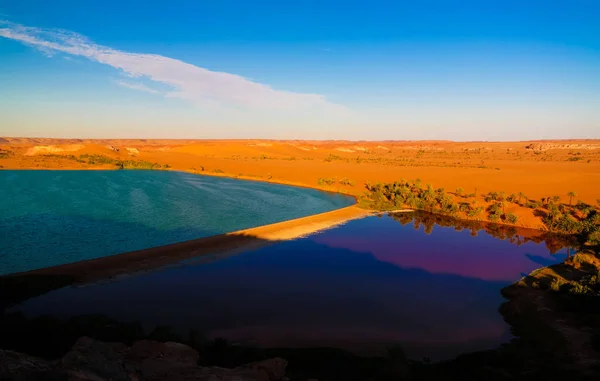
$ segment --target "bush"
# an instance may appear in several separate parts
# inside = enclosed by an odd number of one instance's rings
[[[518,218],[515,214],[511,213],[508,213],[506,217],[506,219],[509,223],[513,224],[517,223],[518,219]]]
[[[336,179],[334,178],[319,178],[318,180],[318,184],[321,185],[332,185],[336,183]]]
[[[550,289],[553,291],[558,292],[565,283],[564,281],[558,278],[554,278],[551,283],[550,285]]]
[[[339,181],[340,184],[350,186],[354,186],[355,184],[355,182],[344,177],[340,180]]]
[[[89,164],[112,164],[116,162],[118,160],[116,160],[104,155],[92,154],[93,155],[86,154],[84,154],[79,156],[79,160],[78,161],[82,162],[86,162]]]
[[[570,293],[580,295],[592,294],[595,292],[589,286],[574,282],[572,282],[569,291]]]
[[[467,216],[472,217],[478,217],[483,211],[483,207],[479,206],[479,207],[474,208],[470,210],[467,212]]]
[[[491,213],[490,215],[489,213],[488,219],[491,221],[495,222],[499,220],[500,218],[500,214],[496,213]]]

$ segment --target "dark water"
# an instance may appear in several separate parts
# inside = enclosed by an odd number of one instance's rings
[[[193,329],[207,338],[226,338],[234,342],[263,346],[331,346],[369,354],[379,353],[390,346],[400,344],[411,357],[449,358],[462,353],[496,347],[510,338],[509,328],[497,310],[503,301],[499,290],[538,267],[562,261],[568,254],[560,242],[543,239],[534,232],[520,232],[512,228],[454,226],[452,221],[436,219],[430,215],[418,216],[403,215],[394,217],[373,217],[352,221],[340,227],[297,240],[271,244],[239,254],[211,257],[209,262],[188,261],[153,271],[104,283],[58,289],[15,306],[10,311],[23,313],[30,318],[47,314],[60,319],[96,313],[122,322],[139,321],[147,332],[161,324],[184,336]]]
[[[332,210],[353,204],[354,200],[350,197],[309,189],[257,182],[211,177],[175,172],[149,171],[0,171],[0,275],[73,262],[194,239],[282,221]]]

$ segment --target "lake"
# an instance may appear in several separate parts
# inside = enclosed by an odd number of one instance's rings
[[[30,171],[2,170],[0,177],[0,275],[36,269],[195,239],[278,222],[337,209],[355,203],[352,197],[310,189],[258,182],[197,175],[179,172],[156,171]]]
[[[82,330],[84,316],[99,316],[142,329],[147,333],[159,331],[173,332],[185,338],[195,335],[208,339],[224,338],[238,344],[266,347],[336,347],[362,354],[383,354],[388,347],[399,345],[413,358],[429,357],[435,360],[451,358],[461,353],[494,348],[511,339],[510,328],[497,310],[503,301],[499,290],[537,268],[564,260],[567,254],[564,244],[539,232],[495,225],[480,225],[422,213],[366,217],[304,238],[281,242],[265,242],[263,246],[238,253],[227,253],[178,262],[146,272],[81,286],[63,287],[15,305],[7,312],[21,314],[27,319],[46,317],[37,321],[44,327],[49,327],[48,319],[68,320]],[[34,342],[40,343],[41,331],[35,330]],[[24,340],[21,332],[16,340]]]

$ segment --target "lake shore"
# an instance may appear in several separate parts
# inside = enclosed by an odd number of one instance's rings
[[[389,141],[383,142],[238,140],[124,140],[112,139],[98,140],[27,138],[5,138],[0,147],[0,169],[115,169],[115,162],[124,162],[138,169],[160,168],[199,174],[306,187],[360,197],[365,193],[365,183],[391,183],[402,179],[413,180],[420,179],[422,185],[432,184],[435,189],[444,188],[448,194],[453,194],[455,189],[464,188],[464,194],[477,194],[471,200],[486,208],[491,204],[483,199],[488,192],[506,192],[505,195],[525,193],[525,200],[539,200],[552,196],[559,196],[564,204],[583,202],[595,206],[600,186],[600,140],[516,142]],[[513,213],[519,219],[513,226],[544,230],[545,226],[534,209],[509,202],[504,213]],[[577,194],[572,200],[566,195],[572,191]]]
[[[281,222],[193,240],[93,259],[1,276],[0,283],[3,289],[19,290],[13,294],[6,293],[0,303],[2,305],[12,304],[37,294],[46,292],[52,289],[72,284],[83,284],[152,270],[186,260],[205,261],[212,261],[275,243],[279,241],[303,237],[313,233],[334,227],[351,220],[370,216],[372,212],[353,206]]]

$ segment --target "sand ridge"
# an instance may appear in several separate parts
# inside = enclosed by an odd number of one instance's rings
[[[38,277],[42,280],[46,277],[56,277],[65,278],[71,284],[83,284],[96,281],[124,276],[152,270],[186,260],[202,261],[206,262],[263,247],[281,241],[304,237],[314,233],[335,227],[352,220],[367,217],[373,213],[355,206],[350,206],[340,209],[281,222],[208,237],[120,254],[34,270],[2,276],[0,279],[17,279],[21,277]]]

